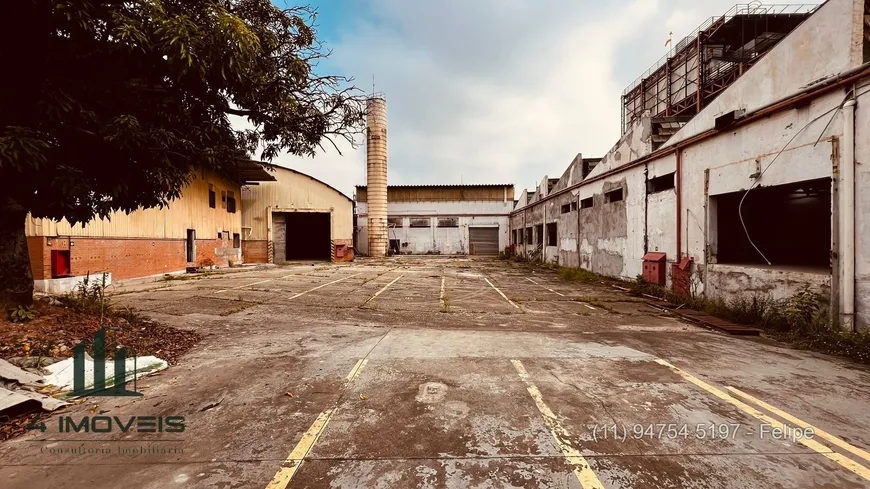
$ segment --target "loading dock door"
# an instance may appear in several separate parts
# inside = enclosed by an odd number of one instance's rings
[[[469,232],[470,250],[472,254],[481,255],[497,255],[499,251],[499,227],[470,227]]]
[[[318,260],[331,261],[332,256],[331,241],[331,221],[329,213],[302,212],[290,212],[284,214],[286,234],[286,260]]]

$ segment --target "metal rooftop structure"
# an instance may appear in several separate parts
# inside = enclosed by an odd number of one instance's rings
[[[755,2],[735,5],[721,16],[709,18],[690,34],[674,44],[668,53],[625,89],[622,95],[622,134],[648,109],[651,113],[654,125],[663,126],[659,139],[666,139],[682,126],[686,121],[699,112],[790,32],[812,14],[820,5],[786,4],[767,5]]]

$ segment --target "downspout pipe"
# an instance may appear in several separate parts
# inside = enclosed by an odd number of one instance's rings
[[[848,331],[855,331],[854,315],[855,305],[855,166],[855,98],[845,101],[843,108],[844,122],[843,141],[841,156],[839,191],[839,209],[840,219],[839,228],[840,254],[839,258],[841,270],[840,291],[840,315],[839,322],[842,329]]]
[[[676,262],[679,263],[682,258],[682,224],[681,185],[682,159],[683,149],[678,147],[675,152],[676,161],[675,170],[676,223]]]

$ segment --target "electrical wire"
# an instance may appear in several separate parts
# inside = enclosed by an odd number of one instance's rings
[[[780,156],[799,135],[811,125],[829,114],[834,113],[831,119],[822,131],[822,135],[826,131],[838,111],[842,109],[846,101],[850,98],[852,91],[849,91],[841,103],[813,119],[806,124],[798,131],[791,138],[766,166],[746,191],[740,201],[738,207],[738,213],[740,221],[748,241],[769,266],[773,264],[769,260],[752,240],[744,219],[742,210],[744,202],[750,191],[757,187],[763,176],[766,172]],[[862,95],[869,91],[862,92]],[[822,138],[820,134],[819,140]]]

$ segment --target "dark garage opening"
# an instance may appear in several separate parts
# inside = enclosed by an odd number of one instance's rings
[[[831,178],[825,178],[785,185],[753,188],[744,201],[742,214],[748,231],[754,243],[774,266],[796,266],[823,269],[830,269],[831,227]],[[761,255],[753,248],[741,224],[738,207],[746,191],[715,196],[717,223],[717,262],[736,264],[766,264]]]
[[[286,230],[286,260],[331,260],[331,244],[330,213],[293,212],[285,214]]]

